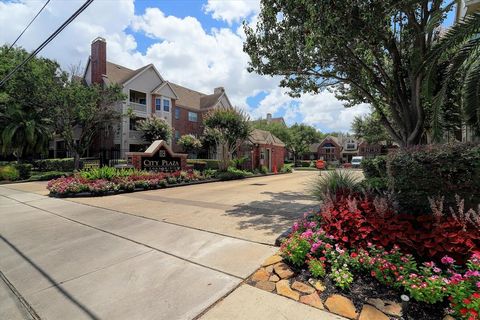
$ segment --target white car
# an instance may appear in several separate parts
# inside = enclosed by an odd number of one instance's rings
[[[363,160],[363,156],[354,156],[351,161],[352,167],[357,168],[359,168],[361,164],[361,163]]]

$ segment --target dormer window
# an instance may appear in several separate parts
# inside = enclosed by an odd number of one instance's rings
[[[157,111],[161,111],[161,101],[163,101],[159,98],[156,98],[155,101],[155,110]]]

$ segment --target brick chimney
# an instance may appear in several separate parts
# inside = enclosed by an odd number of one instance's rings
[[[102,76],[106,74],[106,39],[98,37],[91,43],[91,79],[92,83],[96,83],[101,84],[102,82]]]
[[[224,92],[225,91],[224,87],[218,87],[214,89],[214,94],[219,94]]]

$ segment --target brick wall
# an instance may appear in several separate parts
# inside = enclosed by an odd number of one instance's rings
[[[334,140],[330,139],[326,139],[319,145],[318,150],[318,159],[323,159],[327,161],[340,160],[341,160],[341,153],[342,147],[337,144]],[[325,144],[326,146],[327,144],[331,144],[335,147],[332,153],[330,154],[326,153],[326,151],[324,148]]]
[[[175,131],[178,131],[180,136],[187,134],[192,134],[200,137],[203,133],[204,126],[203,125],[203,118],[205,111],[201,112],[197,110],[189,109],[181,106],[177,106],[173,100],[172,102],[172,124],[174,129],[173,136],[175,139]],[[188,120],[188,112],[197,112],[197,122],[193,122]],[[182,148],[174,141],[173,145],[173,152],[181,152]],[[176,109],[180,109],[180,115],[179,119],[176,119]]]

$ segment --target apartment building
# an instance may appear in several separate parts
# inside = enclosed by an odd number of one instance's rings
[[[170,142],[175,153],[183,150],[175,143],[181,135],[188,134],[200,135],[203,131],[202,120],[207,111],[220,106],[232,106],[223,87],[214,88],[210,94],[199,92],[171,82],[163,78],[160,73],[152,63],[135,70],[119,65],[107,60],[107,43],[105,39],[98,37],[91,43],[91,54],[86,66],[83,78],[88,85],[95,83],[103,85],[109,85],[115,83],[121,86],[127,98],[114,107],[124,115],[116,126],[113,133],[102,136],[100,142],[96,141],[94,148],[101,144],[101,148],[114,148],[121,151],[119,156],[124,157],[125,152],[142,150],[145,146],[146,142],[142,140],[140,132],[136,129],[136,123],[140,120],[155,115],[165,120],[174,130],[174,137]],[[58,139],[53,145],[54,149],[62,145]]]
[[[372,144],[362,139],[355,139],[354,137],[341,135],[337,137],[328,135],[319,143],[315,143],[310,146],[310,152],[304,156],[304,160],[316,160],[318,159],[333,162],[346,163],[351,161],[353,156],[362,156],[365,158],[373,158],[387,152],[387,147],[386,143],[382,143]]]

